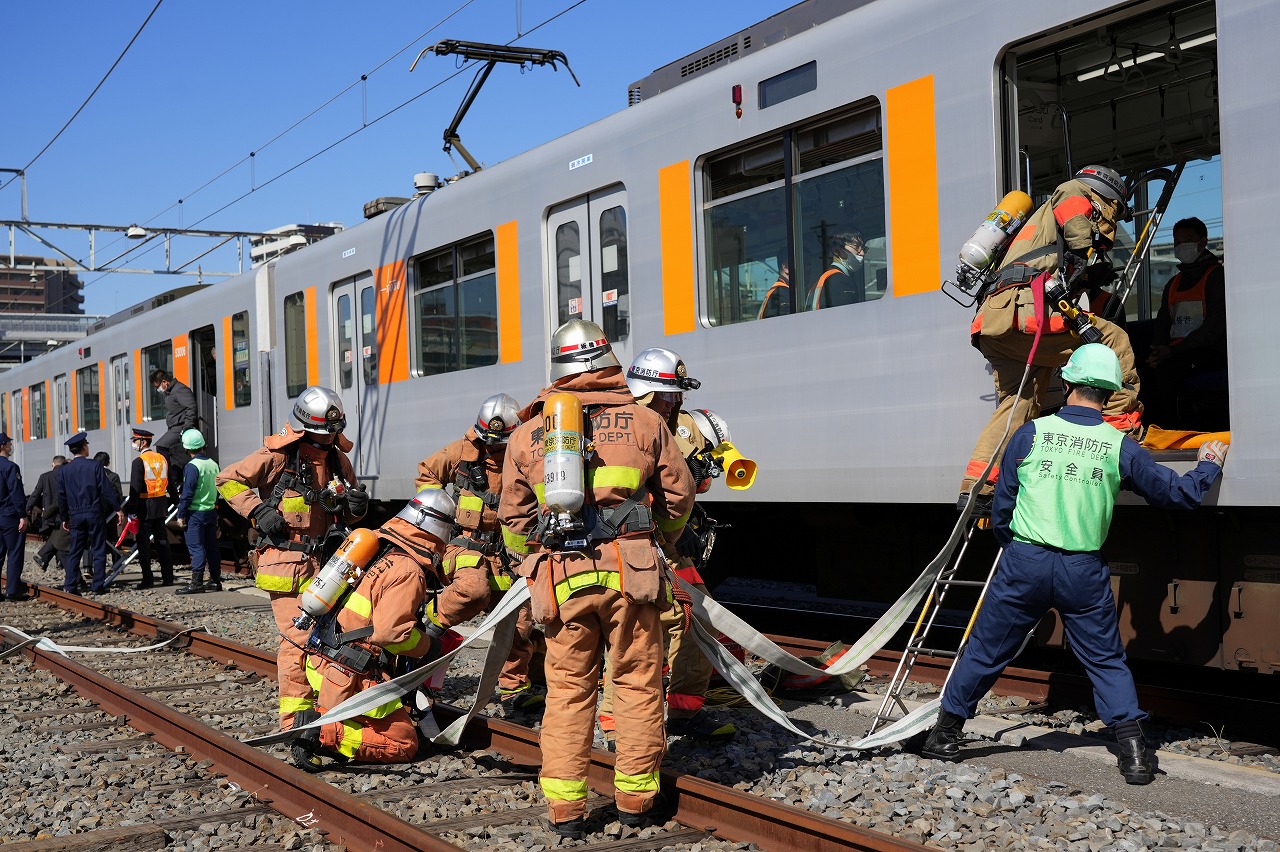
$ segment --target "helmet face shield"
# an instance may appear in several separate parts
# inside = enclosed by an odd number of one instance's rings
[[[505,445],[510,436],[521,423],[519,416],[519,405],[515,399],[504,393],[500,393],[487,398],[481,405],[474,428],[476,433],[485,444],[491,446]]]
[[[333,390],[319,386],[311,386],[304,390],[296,399],[292,413],[295,420],[301,429],[310,433],[335,435],[345,430],[346,422],[341,399]]]
[[[442,543],[448,542],[452,537],[457,503],[441,488],[424,488],[417,493],[395,517],[406,521]]]

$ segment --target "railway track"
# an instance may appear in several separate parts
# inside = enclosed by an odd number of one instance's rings
[[[235,738],[273,729],[275,658],[269,652],[88,599],[39,586],[31,587],[41,602],[58,606],[57,612],[32,603],[6,612],[6,621],[24,620],[33,635],[47,630],[60,644],[123,644],[122,629],[139,645],[172,638],[169,648],[140,655],[91,655],[82,663],[30,645],[23,650],[34,666],[55,676],[99,709],[89,722],[51,725],[77,737],[71,747],[99,754],[120,749],[124,761],[146,753],[146,760],[196,760],[204,775],[184,782],[219,791],[237,807],[221,807],[207,814],[153,815],[141,828],[97,823],[82,825],[84,848],[102,849],[133,832],[172,832],[217,822],[221,838],[244,828],[261,836],[256,823],[266,807],[301,830],[310,830],[348,848],[409,849],[487,848],[492,841],[519,838],[554,845],[536,789],[536,768],[541,758],[537,731],[501,719],[477,717],[468,728],[464,744],[472,753],[436,755],[406,767],[368,767],[310,775]],[[707,844],[713,838],[770,849],[921,850],[924,846],[679,772],[664,772],[663,783],[676,808],[672,823],[626,836],[618,824],[581,848],[642,850]],[[595,750],[588,778],[595,793],[592,810],[604,808],[612,793],[613,755]],[[64,612],[86,617],[78,626],[67,626]],[[17,645],[18,635],[4,631],[5,647]],[[140,734],[123,731],[124,721]]]

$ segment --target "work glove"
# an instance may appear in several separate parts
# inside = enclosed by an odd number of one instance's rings
[[[1109,263],[1101,262],[1086,266],[1085,277],[1086,287],[1090,289],[1106,287],[1117,279],[1117,272]]]
[[[683,529],[680,536],[675,544],[675,549],[681,556],[692,559],[697,559],[702,555],[703,547],[702,540],[690,526],[686,525]]]
[[[267,537],[274,537],[284,532],[287,528],[286,519],[274,508],[264,503],[256,507],[251,513],[251,520],[254,527],[263,535]]]
[[[1207,461],[1213,463],[1221,468],[1224,464],[1229,448],[1229,444],[1216,440],[1206,442],[1200,446],[1198,454],[1198,462],[1203,462]]]
[[[362,518],[366,513],[370,499],[365,484],[360,484],[347,490],[345,494],[348,515],[353,518]]]

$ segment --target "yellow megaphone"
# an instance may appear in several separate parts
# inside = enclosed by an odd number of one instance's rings
[[[710,452],[711,457],[717,460],[725,473],[726,483],[729,488],[736,490],[743,490],[751,487],[754,482],[758,466],[753,460],[744,457],[731,442],[726,441],[721,443]]]

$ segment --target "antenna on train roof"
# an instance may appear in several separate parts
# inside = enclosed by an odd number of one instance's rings
[[[457,131],[461,122],[495,65],[500,62],[521,65],[549,65],[557,71],[556,62],[562,63],[577,85],[581,85],[570,68],[566,55],[561,51],[451,40],[443,40],[422,50],[410,68],[411,72],[423,55],[430,51],[439,56],[452,55],[460,56],[465,60],[484,60],[486,64],[473,80],[456,114],[443,135],[444,143],[443,149],[448,155],[455,147],[474,172],[482,168],[461,143]]]

